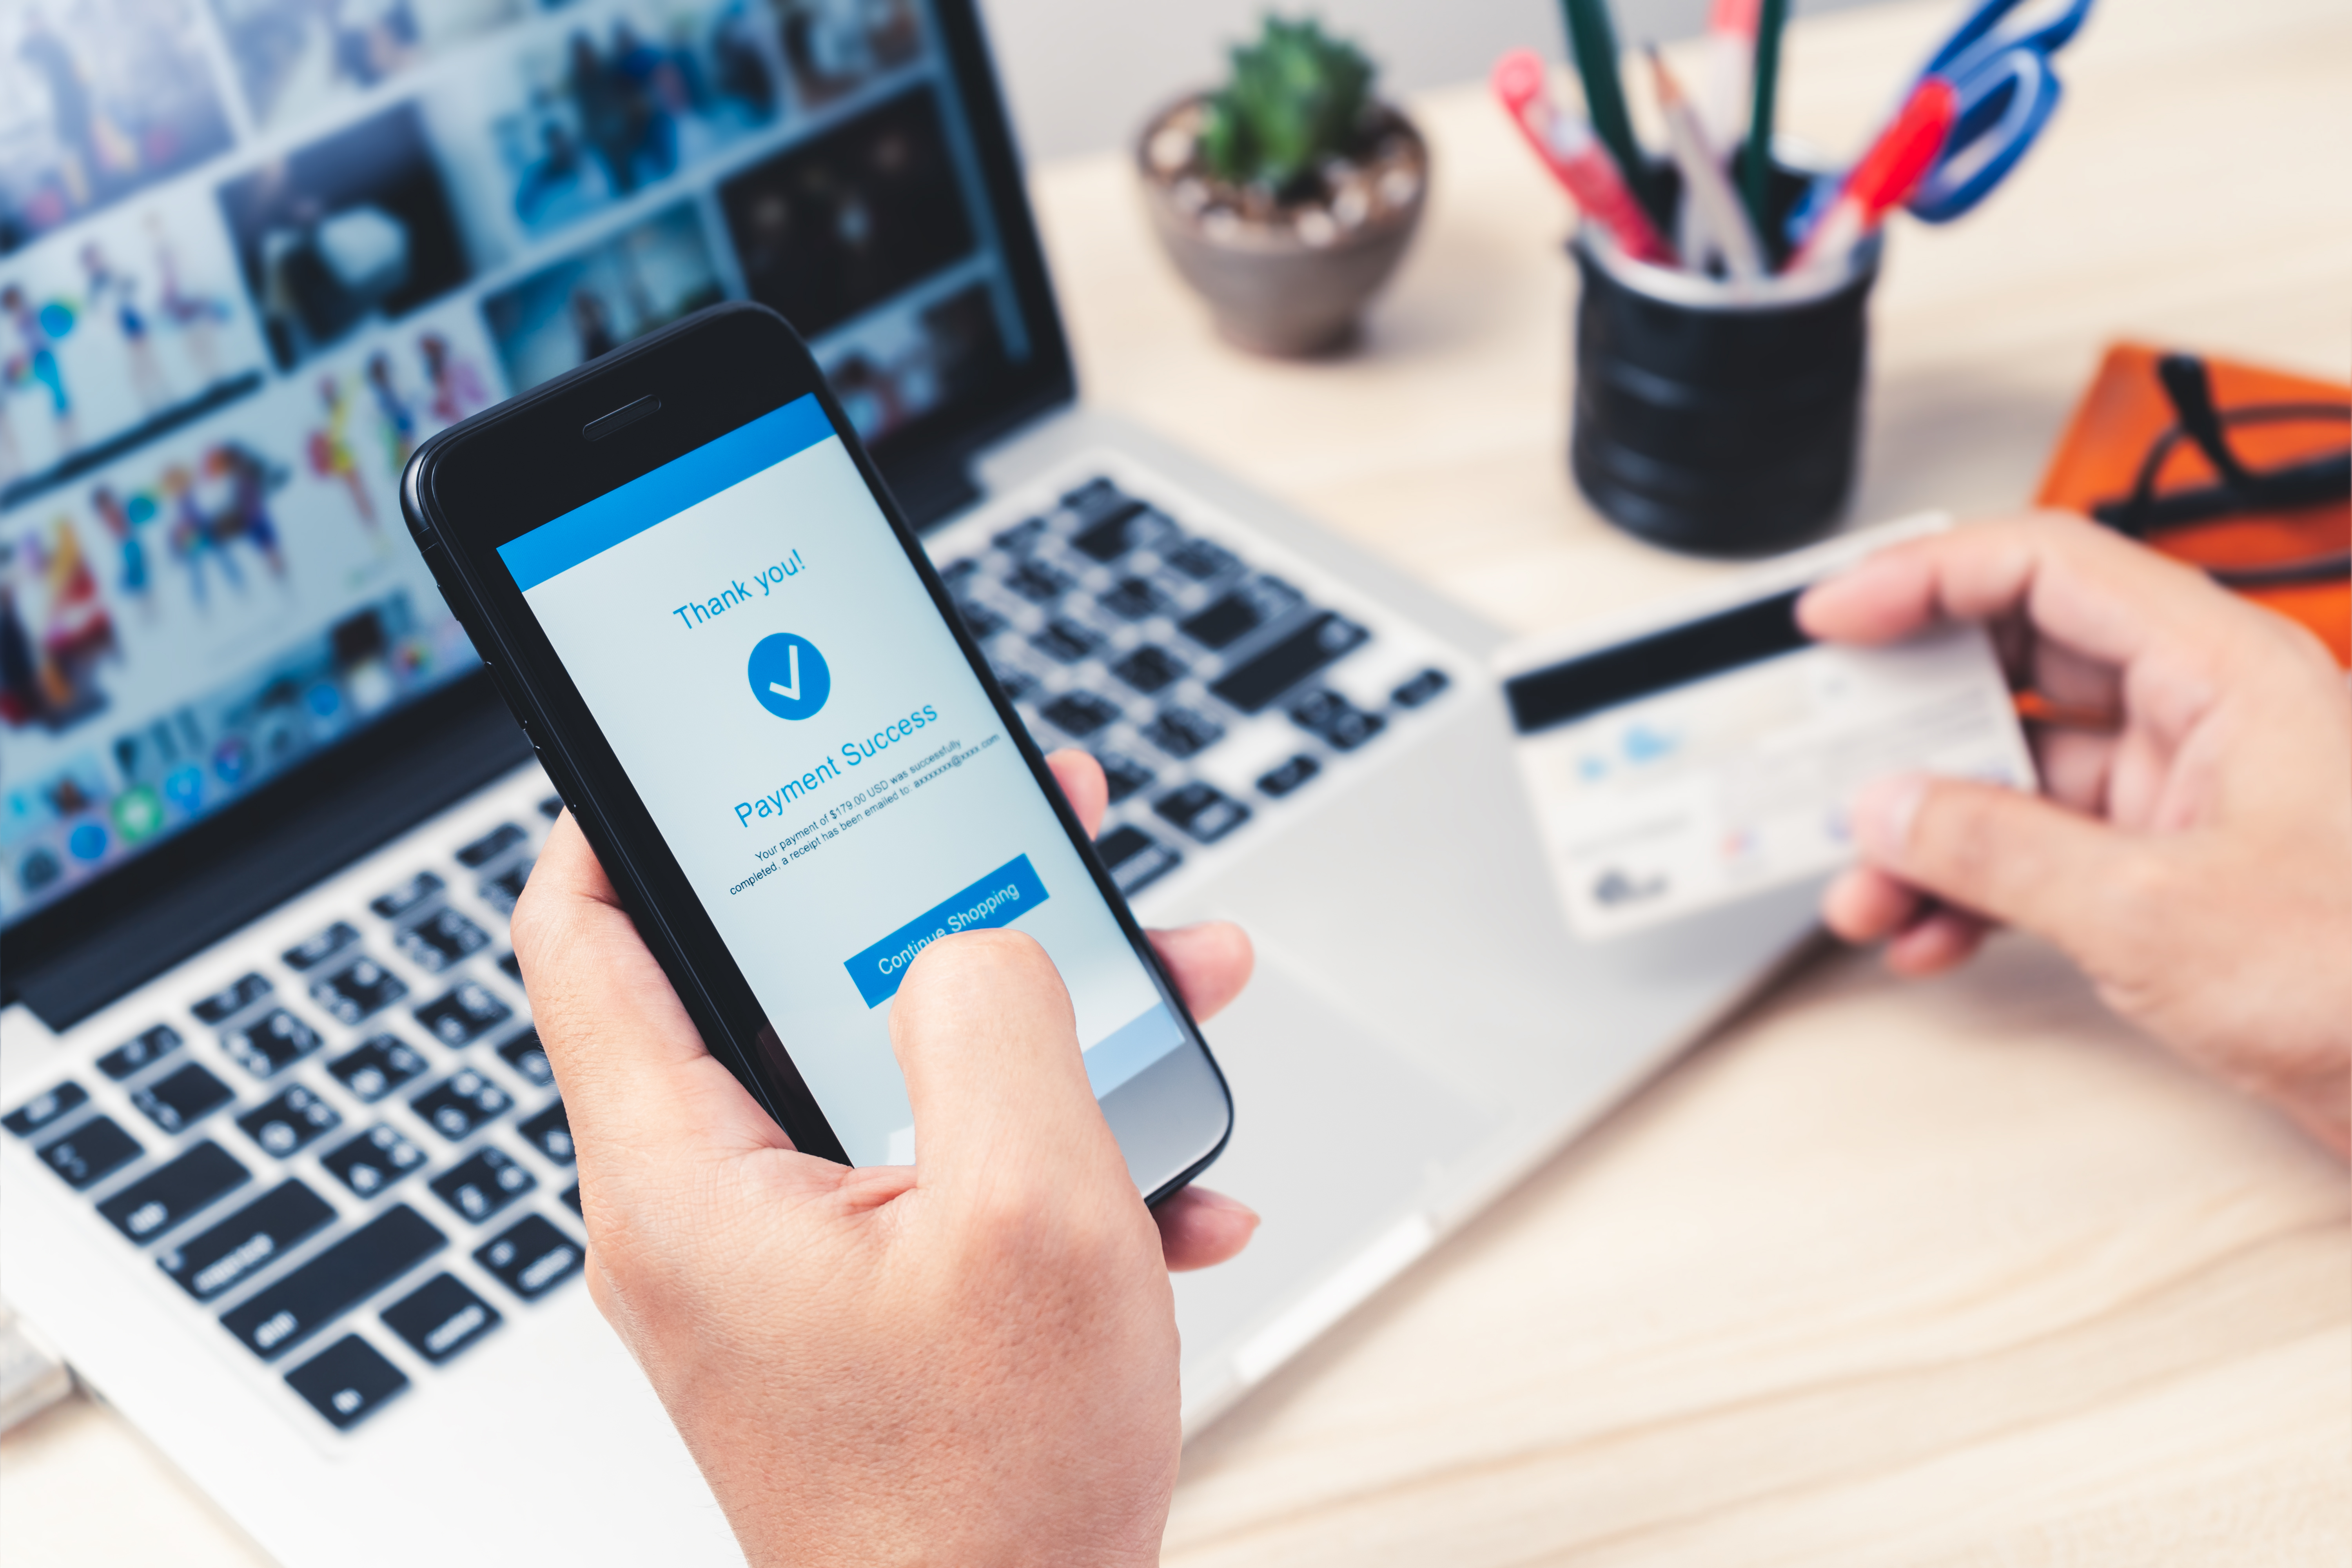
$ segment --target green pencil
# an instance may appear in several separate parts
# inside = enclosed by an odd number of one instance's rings
[[[1766,237],[1767,249],[1778,256],[1779,247],[1772,244],[1769,206],[1775,102],[1782,33],[1787,13],[1787,0],[1761,0],[1754,51],[1754,79],[1751,100],[1751,122],[1741,162],[1743,195],[1759,235]]]
[[[1583,83],[1587,110],[1596,135],[1615,160],[1628,187],[1663,230],[1672,230],[1672,216],[1663,211],[1650,167],[1642,154],[1630,123],[1618,68],[1618,49],[1604,0],[1561,0],[1574,58]]]

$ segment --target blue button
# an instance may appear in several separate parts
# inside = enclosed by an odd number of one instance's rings
[[[932,942],[950,933],[1006,926],[1049,898],[1025,854],[971,884],[845,962],[845,967],[869,1009],[894,995],[912,958]]]
[[[805,638],[791,633],[776,633],[762,639],[752,648],[748,666],[749,681],[755,699],[774,716],[793,721],[810,718],[823,708],[830,693],[830,670],[821,653]]]

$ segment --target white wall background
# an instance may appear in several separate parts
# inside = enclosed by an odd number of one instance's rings
[[[983,11],[1024,153],[1032,161],[1122,146],[1149,112],[1181,93],[1221,79],[1228,46],[1255,32],[1265,0],[982,0]],[[1527,45],[1555,59],[1566,59],[1563,23],[1554,0],[1283,0],[1273,8],[1286,16],[1317,15],[1328,29],[1359,42],[1381,68],[1381,87],[1393,95],[1483,77],[1504,50]],[[1616,0],[1612,12],[1620,40],[1625,47],[1693,35],[1702,29],[1709,0]],[[1796,14],[1842,8],[1867,0],[1795,0]]]

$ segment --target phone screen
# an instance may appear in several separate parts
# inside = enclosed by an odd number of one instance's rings
[[[929,943],[954,931],[1008,927],[1034,937],[1054,960],[1069,991],[1092,1087],[1098,1099],[1186,1042],[1186,1034],[1109,908],[821,405],[806,395],[502,545],[499,552],[854,1164],[911,1162],[913,1117],[888,1039],[888,1012],[910,961]]]

